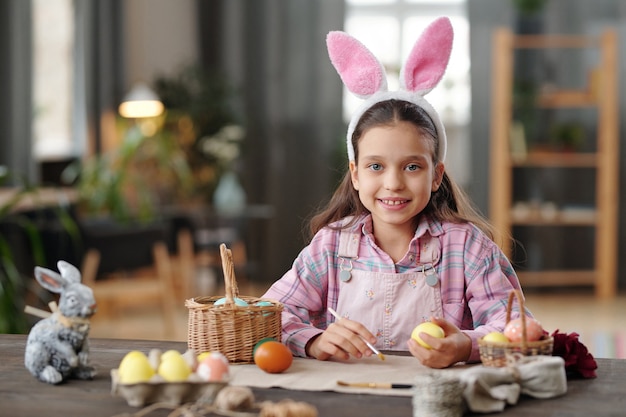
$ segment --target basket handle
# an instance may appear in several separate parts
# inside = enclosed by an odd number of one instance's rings
[[[225,292],[226,300],[225,304],[232,306],[235,305],[234,299],[239,296],[238,289],[234,269],[234,264],[231,250],[227,248],[223,242],[220,246],[220,252],[225,285]]]
[[[512,308],[514,297],[517,299],[519,306],[522,331],[522,338],[521,342],[523,350],[527,348],[527,336],[526,317],[523,297],[521,291],[517,289],[510,292],[508,298],[507,308],[506,315],[506,323],[510,322]]]

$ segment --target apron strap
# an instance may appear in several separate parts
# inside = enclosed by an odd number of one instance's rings
[[[424,265],[429,264],[433,266],[437,265],[440,259],[441,255],[441,247],[439,238],[433,237],[430,233],[426,233],[422,239],[420,250],[420,255],[419,264]]]
[[[420,251],[420,258],[417,270],[425,275],[426,284],[433,289],[439,287],[440,282],[435,267],[439,261],[441,252],[439,238],[433,237],[430,233],[426,233],[422,239]],[[438,291],[435,291],[435,298],[439,304],[440,302],[440,295]]]
[[[343,228],[340,232],[339,240],[338,257],[343,258],[354,259],[358,258],[358,253],[360,244],[361,234],[360,232],[353,232]]]
[[[338,276],[339,280],[345,283],[349,282],[352,277],[352,272],[353,266],[352,261],[358,259],[358,252],[360,244],[361,234],[343,229],[340,231],[339,242],[339,246],[337,255],[340,259]]]

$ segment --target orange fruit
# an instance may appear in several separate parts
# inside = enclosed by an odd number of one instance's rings
[[[270,340],[259,345],[254,353],[254,361],[257,366],[264,371],[270,373],[279,373],[283,372],[289,368],[293,361],[293,356],[290,350],[283,344],[277,341]]]

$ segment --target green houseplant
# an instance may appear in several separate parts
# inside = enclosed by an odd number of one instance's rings
[[[77,218],[87,247],[98,249],[102,255],[99,272],[126,267],[138,261],[134,255],[138,244],[118,256],[122,248],[140,240],[142,245],[149,239],[166,239],[173,244],[173,232],[189,207],[203,206],[209,201],[217,179],[214,169],[215,162],[207,159],[199,145],[203,136],[217,131],[231,119],[231,113],[225,109],[226,85],[205,74],[196,67],[189,67],[173,77],[156,79],[151,85],[165,106],[165,112],[156,117],[143,119],[117,118],[118,144],[99,154],[87,157],[69,166],[62,175],[64,183],[76,187],[78,194]]]
[[[80,213],[89,217],[109,217],[123,223],[147,223],[155,220],[161,207],[208,202],[223,171],[219,153],[207,149],[226,127],[234,125],[235,114],[231,107],[232,89],[222,77],[206,72],[196,65],[188,65],[172,76],[158,76],[152,84],[166,111],[158,117],[142,120],[117,119],[119,136],[124,138],[118,146],[105,153],[87,158],[71,166],[64,172],[63,179],[67,184],[76,184],[79,192]]]
[[[96,249],[100,254],[100,261],[97,274],[130,269],[147,265],[152,261],[150,247],[158,240],[172,243],[172,217],[180,207],[190,203],[193,198],[193,180],[184,149],[175,130],[166,125],[167,114],[153,118],[134,120],[119,118],[118,125],[121,140],[119,145],[101,154],[90,157],[69,166],[62,174],[64,183],[75,185],[78,195],[76,215],[84,243],[84,250]]]
[[[231,169],[233,160],[237,158],[243,147],[243,137],[245,132],[233,108],[233,102],[236,96],[235,91],[223,76],[206,71],[198,65],[188,65],[172,76],[162,76],[157,78],[154,83],[155,90],[165,106],[168,125],[182,136],[189,164],[194,180],[194,192],[203,198],[205,203],[210,202],[221,177]]]
[[[63,181],[69,184],[76,184],[79,198],[79,214],[81,218],[110,219],[122,224],[141,223],[149,223],[158,219],[160,208],[190,196],[193,182],[187,159],[173,132],[163,128],[165,116],[135,123],[121,119],[118,121],[123,138],[119,146],[105,153],[87,158],[68,167],[63,174]]]

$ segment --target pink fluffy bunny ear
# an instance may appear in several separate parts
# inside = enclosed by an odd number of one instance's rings
[[[453,30],[450,21],[447,17],[443,17],[436,20],[429,25],[415,44],[400,73],[400,80],[401,88],[418,93],[423,96],[429,92],[437,85],[444,75],[451,54],[453,39]]]
[[[437,112],[423,96],[429,92],[441,81],[447,67],[452,49],[453,35],[452,25],[446,16],[433,21],[424,31],[415,44],[400,73],[400,88],[396,91],[388,91],[386,73],[382,64],[364,45],[346,33],[337,31],[330,32],[326,38],[328,51],[331,61],[349,91],[366,100],[353,113],[349,124],[346,138],[348,159],[355,162],[355,150],[352,144],[352,137],[356,127],[364,113],[376,103],[394,99],[412,103],[421,108],[429,115],[437,132],[438,144],[437,159],[442,162],[446,159],[447,143],[445,128]]]
[[[387,78],[384,68],[378,59],[360,42],[346,33],[339,31],[333,31],[328,34],[326,39],[328,52],[331,62],[339,74],[343,82],[350,92],[361,98],[367,98],[377,92],[387,90]]]

